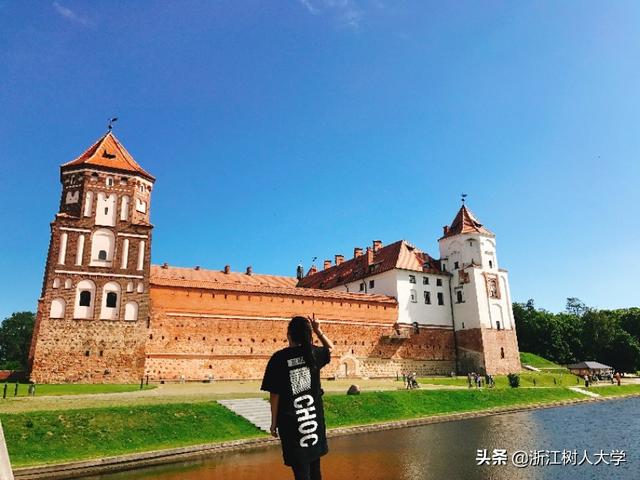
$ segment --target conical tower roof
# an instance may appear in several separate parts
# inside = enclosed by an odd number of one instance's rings
[[[146,171],[138,164],[110,130],[77,158],[62,165],[60,169],[65,170],[73,167],[84,166],[91,166],[100,169],[110,169],[138,174],[150,180],[156,180],[153,176]]]
[[[470,210],[463,204],[449,227],[445,227],[445,232],[442,238],[446,238],[451,236],[468,233],[478,233],[493,236],[495,235],[483,226]]]

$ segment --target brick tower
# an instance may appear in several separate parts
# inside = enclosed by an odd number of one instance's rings
[[[144,373],[144,352],[149,319],[149,290],[150,256],[152,226],[149,217],[151,193],[155,178],[138,165],[110,130],[78,158],[61,166],[62,193],[59,210],[51,224],[51,234],[42,290],[30,353],[31,379],[39,383],[79,382],[96,383],[126,383],[139,381]]]
[[[495,235],[484,227],[464,204],[463,204],[450,226],[444,226],[444,235],[439,241],[442,267],[451,273],[450,292],[458,356],[458,367],[461,373],[473,371],[480,373],[501,374],[520,371],[521,368],[507,271],[498,267]]]

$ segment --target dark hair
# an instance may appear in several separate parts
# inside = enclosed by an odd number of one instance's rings
[[[308,319],[301,316],[297,316],[292,318],[288,325],[288,332],[293,342],[300,344],[303,350],[303,356],[308,367],[312,369],[316,368],[315,361],[312,350],[312,330]]]

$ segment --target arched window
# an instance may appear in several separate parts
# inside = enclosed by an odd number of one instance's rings
[[[80,292],[79,306],[86,307],[87,307],[91,306],[92,294],[91,295],[92,292],[88,290],[84,290]]]
[[[121,198],[121,202],[120,219],[122,221],[126,221],[128,218],[129,205],[130,201],[130,197],[126,195]]]
[[[135,302],[129,302],[125,305],[124,320],[130,321],[134,321],[137,320],[138,312],[138,304]]]
[[[126,291],[129,292],[133,292],[134,290],[134,285],[131,281],[127,283]]]
[[[116,320],[119,316],[119,309],[120,285],[116,282],[111,281],[105,284],[103,288],[102,300],[102,304],[100,318],[107,320]]]
[[[52,300],[50,311],[50,318],[64,318],[65,308],[66,304],[63,298],[57,298]]]
[[[94,306],[95,292],[96,288],[94,282],[90,280],[81,280],[76,286],[76,299],[74,309],[74,318],[81,319],[89,319],[93,318],[94,312]]]
[[[92,234],[91,241],[91,253],[90,266],[97,266],[110,267],[113,259],[115,247],[115,236],[110,230],[104,229],[99,229]]]
[[[53,288],[59,288],[60,286],[60,280],[59,278],[55,278],[53,281]]]
[[[110,187],[114,185],[114,181],[113,177],[107,177],[106,180],[106,185]]]
[[[108,292],[106,298],[106,307],[111,308],[116,308],[117,304],[117,294],[114,292]]]
[[[66,279],[64,284],[64,288],[66,289],[70,289],[72,286],[72,280],[70,279]]]
[[[94,192],[88,191],[86,194],[85,198],[84,209],[84,216],[86,217],[90,217],[92,213],[93,193]]]

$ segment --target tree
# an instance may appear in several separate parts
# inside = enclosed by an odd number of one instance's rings
[[[587,306],[579,299],[575,297],[568,297],[566,304],[566,312],[580,317],[589,310]]]
[[[28,358],[30,346],[35,320],[35,314],[32,312],[15,312],[11,316],[4,319],[0,326],[0,368],[16,370],[26,370],[28,366]]]

